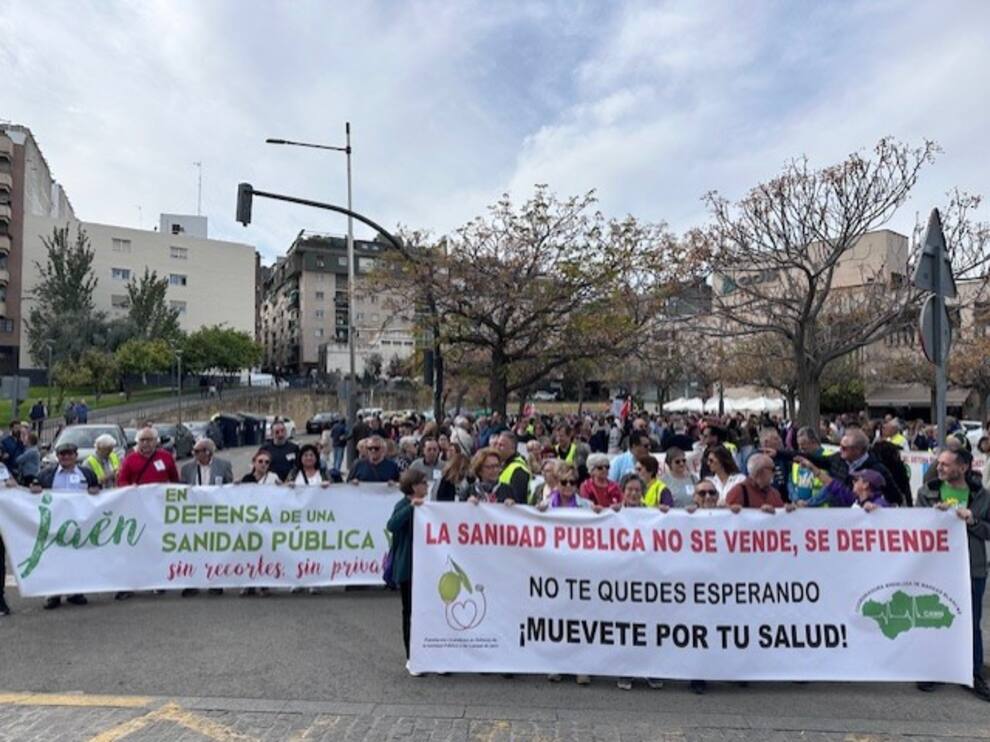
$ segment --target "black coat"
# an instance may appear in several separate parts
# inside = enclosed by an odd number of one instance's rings
[[[43,489],[52,489],[55,475],[58,469],[58,465],[53,465],[41,470],[35,480],[35,484],[39,485]],[[88,487],[100,487],[100,483],[95,473],[87,467],[79,464],[78,467],[85,479]]]

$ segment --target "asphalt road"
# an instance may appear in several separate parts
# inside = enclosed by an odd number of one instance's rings
[[[404,669],[398,594],[381,590],[330,590],[320,595],[279,593],[266,597],[242,598],[230,591],[221,596],[139,595],[126,602],[114,602],[109,595],[94,595],[88,606],[42,611],[40,599],[20,599],[15,589],[7,590],[15,615],[0,620],[0,740],[279,739],[380,739],[772,740],[990,739],[990,706],[958,687],[941,687],[933,694],[920,693],[912,684],[753,683],[749,687],[713,683],[705,696],[692,695],[684,682],[674,682],[657,691],[639,685],[630,693],[615,688],[614,679],[596,678],[588,688],[542,678],[469,675],[410,677]],[[250,449],[222,452],[242,474],[251,454]]]

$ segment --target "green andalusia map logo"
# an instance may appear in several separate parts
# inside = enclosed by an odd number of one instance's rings
[[[475,628],[484,620],[487,610],[487,603],[483,585],[473,584],[467,574],[449,555],[447,560],[451,569],[442,574],[438,582],[438,593],[444,605],[444,615],[448,626],[457,631],[463,631]],[[462,598],[462,590],[467,593]]]
[[[937,629],[950,628],[954,622],[955,616],[951,608],[944,603],[941,596],[935,592],[911,595],[900,589],[892,594],[887,601],[868,600],[863,603],[861,610],[863,616],[876,622],[884,636],[892,640],[901,634],[916,629]]]

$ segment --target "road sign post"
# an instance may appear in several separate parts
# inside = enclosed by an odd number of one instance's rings
[[[954,298],[957,294],[939,211],[933,208],[923,238],[923,248],[914,276],[914,285],[922,290],[932,292],[921,313],[920,324],[923,351],[930,362],[934,364],[936,372],[935,389],[935,413],[940,448],[944,444],[947,436],[946,423],[946,405],[947,387],[946,366],[952,339],[951,326],[945,303],[946,298]]]

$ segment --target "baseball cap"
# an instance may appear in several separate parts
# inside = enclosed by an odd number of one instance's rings
[[[867,481],[873,491],[882,491],[886,485],[886,480],[882,474],[874,470],[866,469],[852,473],[852,477]]]

